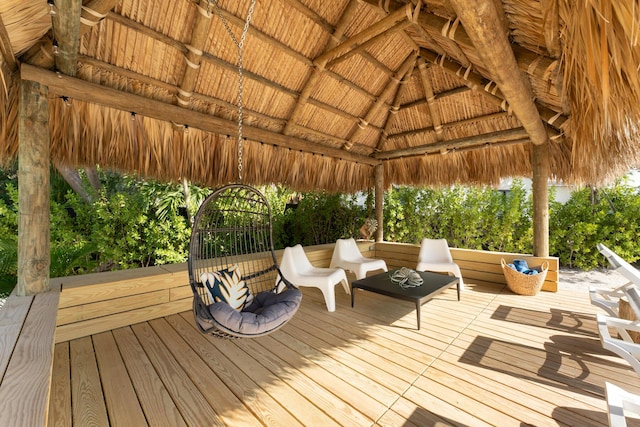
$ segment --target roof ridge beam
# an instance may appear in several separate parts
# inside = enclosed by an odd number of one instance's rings
[[[233,136],[237,136],[238,129],[236,120],[228,120],[127,92],[106,87],[74,77],[68,76],[23,63],[21,67],[21,79],[37,82],[47,86],[51,92],[71,98],[120,110],[134,112],[140,115],[168,122],[175,122],[208,132]],[[381,162],[368,156],[348,152],[334,147],[319,145],[312,145],[300,139],[245,124],[243,128],[243,133],[246,138],[258,142],[280,146],[294,150],[318,154],[369,165],[376,165]]]
[[[521,127],[492,133],[476,135],[468,137],[417,146],[373,154],[374,159],[388,160],[406,157],[411,157],[438,152],[446,152],[452,150],[487,144],[524,139],[529,137],[525,129]]]

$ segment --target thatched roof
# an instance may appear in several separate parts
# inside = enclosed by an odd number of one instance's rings
[[[324,189],[349,192],[373,186],[374,166],[383,164],[385,184],[441,185],[455,183],[497,183],[502,176],[532,176],[532,145],[547,144],[552,178],[572,182],[599,183],[639,164],[640,81],[638,77],[640,9],[633,0],[609,0],[574,2],[551,0],[257,0],[243,50],[243,180],[249,184],[282,183],[296,189]],[[83,6],[76,0],[34,1],[5,0],[0,5],[1,140],[0,162],[15,158],[18,144],[18,94],[21,80],[33,80],[49,88],[51,156],[56,163],[79,167],[93,164],[166,180],[185,178],[200,184],[212,186],[238,180],[237,102],[238,94],[238,49],[226,30],[222,17],[239,41],[252,0],[218,0],[221,12],[217,13],[214,0],[85,0]],[[53,56],[54,37],[60,53]]]

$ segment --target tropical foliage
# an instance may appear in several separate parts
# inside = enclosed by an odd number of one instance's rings
[[[53,173],[51,180],[51,277],[117,269],[123,269],[186,261],[187,256],[190,222],[199,205],[211,191],[184,183],[164,184],[100,171],[101,188],[97,190],[86,184],[92,200],[88,202],[69,187],[59,175]],[[515,181],[510,191],[499,191],[491,188],[455,187],[440,189],[405,187],[393,188],[385,193],[383,230],[385,241],[417,243],[424,237],[446,238],[452,247],[523,253],[532,253],[532,200],[521,181]],[[640,259],[640,243],[637,238],[640,214],[640,197],[635,188],[622,184],[599,190],[588,188],[574,192],[570,200],[563,204],[552,201],[550,205],[550,254],[559,257],[562,265],[586,269],[607,265],[606,261],[596,250],[597,243],[604,243],[631,263]],[[321,192],[299,193],[275,186],[261,188],[270,203],[274,220],[274,239],[277,249],[296,244],[311,245],[335,242],[337,238],[360,237],[360,227],[373,216],[373,194],[342,195]],[[17,243],[18,203],[17,178],[13,169],[0,170],[0,264],[0,294],[14,288],[17,274]]]

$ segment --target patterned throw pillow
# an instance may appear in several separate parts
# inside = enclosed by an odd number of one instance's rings
[[[231,306],[235,310],[240,311],[245,307],[250,305],[253,300],[253,296],[242,278],[242,274],[237,264],[231,267],[210,273],[202,273],[200,277],[201,282],[205,285],[210,295],[212,302],[225,302]]]

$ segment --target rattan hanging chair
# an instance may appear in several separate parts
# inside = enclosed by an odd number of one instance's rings
[[[218,189],[205,200],[197,212],[193,225],[189,249],[188,266],[190,285],[193,292],[193,310],[197,326],[202,332],[225,338],[257,337],[273,332],[288,322],[296,312],[301,302],[302,293],[281,275],[273,249],[271,209],[264,195],[254,188],[241,184],[233,184]]]

